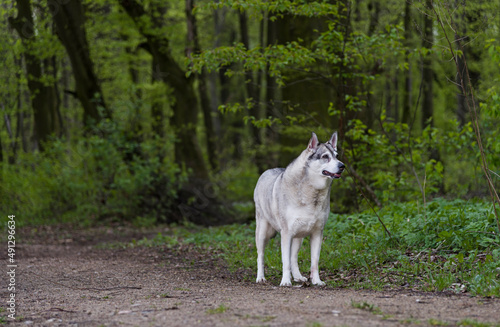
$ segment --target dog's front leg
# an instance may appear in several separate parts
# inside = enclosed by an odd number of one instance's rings
[[[321,248],[323,235],[322,231],[319,231],[312,234],[310,239],[311,247],[311,276],[312,284],[315,285],[323,286],[326,284],[320,280],[319,274],[319,270],[318,266]]]
[[[290,262],[291,250],[292,238],[289,232],[283,232],[282,230],[281,237],[281,245],[282,257],[283,271],[282,280],[280,286],[291,286],[291,271]]]
[[[306,282],[307,278],[302,276],[299,269],[298,264],[298,253],[302,244],[303,240],[303,238],[293,238],[291,248],[291,270],[294,281],[299,282]]]

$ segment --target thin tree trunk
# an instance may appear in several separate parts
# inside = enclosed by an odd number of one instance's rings
[[[269,65],[267,65],[265,73],[266,83],[265,108],[265,117],[270,117],[275,115],[274,111],[277,104],[275,103],[276,97],[276,93],[277,85],[276,81],[274,77],[270,76],[269,71]],[[268,12],[267,17],[267,45],[273,45],[277,42],[276,27],[276,22],[271,20]],[[272,143],[276,142],[278,137],[278,133],[271,127],[267,129],[267,134],[268,142]]]
[[[14,153],[16,146],[16,138],[13,133],[12,130],[10,115],[8,115],[5,111],[5,104],[1,103],[2,112],[3,112],[4,121],[7,131],[9,138],[12,151],[8,154],[8,160],[9,164],[14,164],[15,162],[15,151]]]
[[[218,72],[211,72],[209,75],[209,82],[211,105],[211,109],[213,114],[214,122],[214,129],[217,139],[222,140],[222,124],[223,116],[218,110],[219,105],[220,101],[218,93],[218,87],[217,83],[218,79]],[[214,24],[214,42],[213,47],[218,48],[221,43],[221,38],[223,31],[224,27],[222,22],[223,20],[220,16],[224,17],[226,11],[225,7],[219,9],[215,9],[213,14]]]
[[[432,16],[424,15],[424,32],[422,38],[422,46],[430,51],[422,60],[423,67],[422,74],[422,111],[421,122],[422,130],[429,126],[433,126],[433,93],[433,87],[434,73],[432,65],[432,57],[430,53],[434,40],[433,35],[433,21]],[[432,8],[432,0],[426,0],[426,4],[428,8]]]
[[[246,92],[248,99],[251,99],[250,104],[251,107],[249,111],[249,114],[257,119],[260,119],[260,112],[258,104],[259,100],[259,89],[254,78],[254,72],[248,70],[245,74],[245,82]],[[246,12],[239,12],[239,23],[240,29],[241,41],[247,50],[251,49],[249,44],[248,21]],[[251,129],[254,141],[258,147],[261,143],[260,131],[255,125],[251,124]]]
[[[394,76],[393,80],[394,88],[394,113],[394,120],[395,122],[399,122],[399,80],[397,72]]]
[[[69,58],[65,57],[60,60],[61,73],[61,77],[60,81],[62,90],[63,90],[62,95],[62,100],[61,102],[62,106],[62,110],[66,113],[65,118],[65,125],[74,125],[76,121],[79,121],[79,119],[75,120],[71,119],[73,118],[69,113],[71,112],[71,108],[73,108],[72,103],[75,100],[72,100],[73,96],[68,92],[70,92],[71,78],[71,70],[70,66],[68,62]],[[71,133],[69,133],[69,128],[66,128],[65,132],[68,139],[71,137]]]
[[[165,131],[164,127],[165,121],[164,107],[162,102],[158,100],[155,95],[152,101],[151,107],[152,123],[152,129],[155,135],[157,135],[162,140],[165,136]],[[153,83],[162,81],[161,76],[161,71],[158,63],[156,57],[152,57],[152,81]]]
[[[428,127],[434,127],[434,105],[433,98],[434,94],[433,92],[434,72],[432,64],[433,58],[430,52],[434,43],[433,30],[433,15],[424,15],[424,33],[422,39],[422,46],[430,51],[422,60],[422,113],[421,122],[422,130]],[[429,158],[438,161],[440,160],[439,150],[435,147],[431,147],[428,149],[429,153]],[[432,0],[426,0],[426,5],[428,9],[433,10],[433,4]],[[442,182],[439,189],[444,190],[444,186]]]
[[[15,143],[11,145],[11,150],[12,154],[9,158],[9,163],[14,163],[17,156],[17,140],[21,140],[21,147],[24,152],[28,152],[28,147],[25,129],[24,122],[24,114],[22,108],[23,104],[22,99],[22,87],[21,76],[19,72],[22,70],[22,58],[16,58],[14,62],[19,69],[16,73],[17,88],[16,105],[17,112],[16,114],[17,118],[16,127],[16,134]]]
[[[250,107],[248,114],[258,120],[261,118],[261,110],[259,103],[260,103],[261,75],[260,70],[257,74],[257,77],[254,76],[255,73],[251,71],[245,71],[245,83],[247,99],[247,103]],[[257,151],[255,160],[259,172],[263,172],[265,169],[265,156],[262,152],[260,146],[263,144],[260,129],[251,123],[250,128]],[[241,41],[248,51],[250,47],[248,25],[248,20],[246,12],[239,12],[239,20]],[[260,41],[263,42],[263,22],[261,22],[260,31]]]
[[[404,72],[403,104],[402,109],[402,117],[401,122],[410,125],[411,115],[411,93],[412,87],[411,64],[409,60],[409,52],[411,33],[411,2],[406,0],[405,5],[404,30],[404,37],[405,39],[404,44],[407,49],[405,52],[405,65],[407,68]]]
[[[456,113],[460,128],[463,127],[467,121],[467,115],[468,111],[466,103],[466,98],[462,91],[462,82],[459,76],[463,76],[465,71],[465,64],[464,60],[466,56],[466,48],[462,46],[462,38],[466,35],[467,31],[466,26],[466,18],[464,13],[462,13],[461,17],[458,18],[459,25],[455,29],[455,41],[458,49],[462,50],[462,55],[457,56],[457,69],[459,69],[459,73],[456,75],[457,95],[457,109]],[[461,6],[465,7],[465,0],[455,0],[455,7],[458,8]],[[467,88],[467,81],[466,78],[463,83]]]
[[[125,46],[125,51],[129,59],[127,60],[128,68],[129,75],[133,85],[134,91],[130,96],[131,101],[134,105],[134,113],[131,124],[133,130],[138,133],[142,133],[143,127],[142,125],[141,112],[140,112],[142,108],[140,104],[142,99],[142,90],[139,84],[139,72],[136,67],[137,63],[137,56],[142,46],[140,45],[134,49],[129,46]],[[121,35],[124,41],[128,41],[128,38],[125,34]],[[155,77],[153,73],[152,75],[153,83]],[[154,73],[154,62],[152,71]]]
[[[53,87],[54,91],[54,101],[56,102],[54,108],[51,112],[51,120],[59,122],[60,125],[59,130],[59,134],[56,136],[62,136],[64,132],[64,124],[60,108],[61,106],[61,101],[58,83],[54,82]],[[44,61],[44,66],[47,73],[52,72],[52,78],[57,81],[58,76],[57,69],[58,69],[56,56],[52,56]]]
[[[391,81],[389,76],[386,77],[385,86],[385,91],[384,89],[386,101],[385,102],[385,108],[387,117],[393,118],[394,120],[394,110],[392,97],[394,92],[391,89]]]
[[[375,118],[375,108],[372,99],[372,95],[371,88],[374,84],[370,81],[366,81],[366,88],[367,106],[365,110],[365,120],[367,127],[371,129],[373,125]],[[372,0],[369,4],[368,9],[373,12],[370,14],[370,18],[368,30],[368,36],[371,37],[375,32],[379,21],[380,9],[380,3],[376,0]],[[372,69],[372,75],[379,74],[381,69],[381,62],[376,61]]]
[[[3,149],[2,145],[1,132],[0,134],[0,165],[3,164]],[[1,179],[3,175],[4,174],[0,174],[0,182],[1,180]]]

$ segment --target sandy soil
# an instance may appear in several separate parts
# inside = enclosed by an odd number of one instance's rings
[[[465,319],[481,322],[500,323],[500,300],[459,295],[413,292],[408,290],[380,292],[343,289],[308,287],[281,288],[271,284],[259,285],[252,282],[254,272],[245,271],[230,273],[220,259],[200,253],[191,247],[166,248],[124,247],[111,245],[154,235],[157,231],[146,233],[123,228],[95,229],[80,231],[56,230],[52,229],[24,231],[16,246],[18,265],[16,276],[17,293],[16,297],[17,321],[9,324],[21,326],[252,326],[351,326],[454,325]],[[2,315],[6,316],[7,278],[1,278]]]

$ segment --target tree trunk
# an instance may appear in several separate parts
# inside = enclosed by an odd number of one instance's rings
[[[178,164],[192,170],[192,175],[197,178],[204,179],[208,179],[208,173],[198,142],[196,132],[198,113],[196,96],[191,78],[187,78],[185,73],[174,60],[169,49],[169,41],[163,34],[159,35],[154,28],[149,30],[146,25],[140,22],[146,17],[150,18],[154,27],[159,28],[162,24],[161,18],[154,15],[148,15],[143,7],[136,0],[119,0],[120,4],[136,24],[139,31],[147,40],[152,55],[158,64],[158,68],[163,82],[170,86],[172,89],[175,102],[172,106],[173,114],[170,120],[170,125],[174,130],[179,141],[175,148],[175,159]]]
[[[269,63],[266,67],[265,76],[266,85],[265,92],[265,102],[264,104],[265,108],[264,113],[266,118],[276,116],[275,111],[279,111],[277,100],[277,88],[278,88],[275,77],[271,76],[269,72]],[[277,34],[276,22],[270,19],[270,13],[267,13],[266,19],[267,23],[267,31],[266,35],[267,41],[267,46],[276,44],[277,38],[276,32]],[[278,140],[279,134],[273,125],[265,130],[266,140],[266,144],[276,144]],[[267,160],[264,165],[268,167],[277,167],[279,157],[275,150],[270,153],[264,153],[264,156]],[[264,43],[261,47],[265,47]]]
[[[218,110],[219,105],[220,101],[218,93],[218,72],[211,72],[209,75],[209,84],[211,105],[211,109],[214,114],[214,129],[217,139],[222,140],[222,124],[223,116]],[[221,44],[221,39],[224,28],[222,21],[225,14],[227,8],[223,7],[224,8],[215,9],[213,13],[214,27],[214,40],[213,47],[218,48]]]
[[[216,171],[218,168],[216,139],[217,139],[212,118],[212,113],[210,101],[208,96],[207,77],[204,67],[200,73],[196,75],[198,82],[198,92],[200,99],[200,105],[203,113],[206,141],[207,151],[210,167]],[[188,29],[187,27],[187,39],[189,45],[186,50],[186,54],[188,57],[193,53],[197,54],[201,52],[198,36],[196,19],[193,13],[194,4],[194,0],[186,0],[186,13]]]
[[[394,120],[395,122],[399,122],[399,85],[398,74],[396,73],[393,78],[394,88],[394,99],[395,97],[394,104],[394,111],[393,109],[394,115]]]
[[[430,52],[434,43],[433,32],[433,17],[430,15],[424,15],[424,32],[422,40],[422,46],[429,50],[422,60],[422,103],[422,115],[421,120],[422,130],[428,127],[433,127],[434,123],[433,116],[434,112],[433,101],[433,91],[434,71],[432,65],[433,57]],[[438,161],[440,160],[439,150],[435,147],[429,147],[429,158]],[[428,9],[432,10],[433,4],[432,0],[426,0],[426,5]],[[444,189],[443,183],[440,184],[440,189]]]
[[[27,50],[24,54],[26,66],[28,85],[31,95],[31,101],[34,114],[34,122],[35,138],[38,144],[40,151],[44,151],[44,143],[48,140],[50,136],[60,136],[62,129],[62,121],[58,109],[59,103],[57,94],[57,90],[54,84],[46,85],[42,81],[43,77],[42,68],[42,62],[34,53],[33,47],[35,35],[35,30],[32,11],[29,0],[17,0],[16,5],[18,12],[17,18],[10,17],[9,20],[10,25],[15,28]]]
[[[364,114],[364,120],[368,128],[372,130],[375,117],[375,108],[373,102],[371,89],[373,85],[373,81],[366,81],[363,87],[367,87],[365,93],[366,93],[367,105]],[[370,17],[368,31],[367,33],[369,37],[372,37],[376,30],[379,21],[380,9],[380,4],[378,0],[373,0],[369,3],[368,8],[370,12]],[[371,74],[375,76],[380,73],[381,69],[381,61],[376,61],[373,66]],[[391,89],[386,89],[386,92],[390,93],[389,90]]]
[[[253,116],[257,120],[262,118],[261,112],[260,101],[261,77],[261,71],[257,72],[256,79],[254,75],[255,73],[251,71],[245,71],[245,83],[247,99],[250,108],[248,112],[249,116]],[[261,145],[263,144],[261,134],[261,130],[252,123],[251,122],[250,128],[254,141],[255,146],[257,151],[256,152],[255,162],[259,172],[263,172],[266,168],[265,163],[265,156],[262,152]],[[246,12],[239,12],[239,20],[241,41],[248,51],[250,47],[248,25],[248,20]],[[263,45],[263,19],[260,24],[260,34],[259,36],[260,44]]]
[[[405,52],[405,65],[407,68],[404,72],[403,104],[402,109],[402,117],[401,122],[410,125],[411,113],[411,92],[412,88],[411,69],[409,58],[409,52],[411,33],[411,5],[410,1],[405,1],[404,34],[405,39],[404,44],[407,49]]]
[[[462,13],[461,17],[457,17],[458,25],[455,29],[455,42],[457,45],[458,50],[462,50],[462,55],[457,56],[457,63],[459,72],[465,77],[465,67],[466,49],[462,45],[462,38],[466,35],[467,31],[466,26],[466,18],[464,13]],[[457,96],[457,108],[456,113],[458,122],[460,127],[463,127],[467,121],[467,115],[468,111],[466,103],[466,97],[463,93],[462,87],[462,80],[460,78],[460,74],[456,74]],[[460,4],[465,9],[465,0],[456,0],[455,7],[459,8]],[[463,83],[467,89],[467,79],[463,79]],[[462,4],[458,3],[462,1]]]
[[[1,132],[0,134],[0,167],[3,163],[3,150],[2,145]],[[3,175],[4,174],[0,174],[0,182],[2,177]]]
[[[9,164],[14,164],[15,160],[15,159],[16,137],[13,135],[10,116],[6,113],[5,112],[5,104],[1,103],[4,121],[7,131],[9,138],[10,143],[11,145],[11,149],[13,149],[14,150],[9,153],[8,160]]]
[[[421,122],[422,130],[429,126],[433,127],[433,85],[434,73],[432,65],[432,57],[430,53],[433,43],[433,20],[431,15],[424,15],[424,32],[422,38],[422,46],[430,51],[425,55],[422,60],[423,67],[422,72],[422,111]],[[426,0],[427,8],[432,9],[432,0]]]
[[[165,116],[163,103],[155,96],[152,100],[151,106],[152,124],[152,129],[155,135],[162,139],[165,137],[165,130],[164,126],[165,122]],[[162,82],[161,75],[161,71],[156,57],[152,57],[152,83],[158,82]]]
[[[126,46],[125,49],[128,58],[127,62],[129,75],[135,92],[130,94],[130,100],[134,108],[134,113],[130,119],[131,132],[135,135],[133,137],[139,144],[143,139],[143,117],[141,113],[142,107],[141,105],[142,101],[142,91],[139,80],[140,80],[139,72],[137,68],[138,64],[137,54],[141,49],[141,44],[134,49],[130,46]],[[153,126],[155,124],[155,117],[153,108],[156,104],[152,102],[151,106]],[[152,73],[152,82],[154,83],[155,79],[154,68],[155,66],[153,62]],[[129,41],[127,35],[121,35],[124,41]],[[152,131],[156,132],[154,126]],[[162,133],[160,137],[164,137]]]
[[[97,123],[103,118],[111,118],[111,113],[106,106],[100,85],[94,70],[93,63],[90,57],[89,47],[86,36],[84,11],[81,0],[76,0],[72,1],[64,1],[58,4],[58,10],[54,10],[52,13],[58,36],[66,50],[70,60],[75,80],[76,90],[76,95],[82,105],[84,111],[83,120],[85,126],[90,126]]]
[[[246,92],[248,99],[251,99],[250,103],[251,107],[248,114],[260,120],[260,112],[258,104],[259,100],[259,87],[256,82],[254,78],[254,72],[250,71],[245,71],[245,82]],[[249,40],[248,25],[248,21],[247,17],[246,12],[239,12],[239,24],[240,28],[241,42],[248,51],[250,49]],[[254,141],[257,146],[261,144],[260,131],[255,125],[251,124],[251,129]]]

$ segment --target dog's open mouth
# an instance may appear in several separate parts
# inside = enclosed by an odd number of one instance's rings
[[[322,174],[331,178],[337,178],[335,179],[341,178],[341,172],[339,173],[332,173],[326,170],[324,170],[323,169]]]

